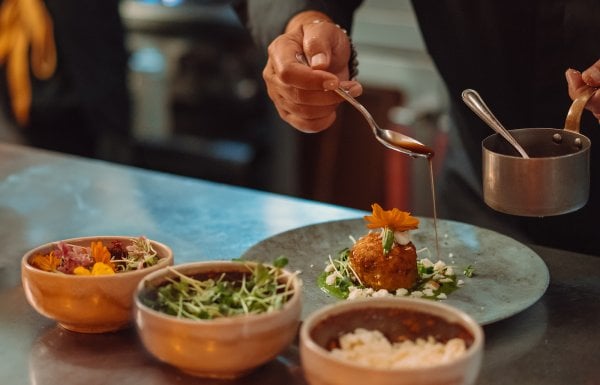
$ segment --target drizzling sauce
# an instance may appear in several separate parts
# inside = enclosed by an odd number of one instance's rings
[[[408,141],[401,140],[399,141],[394,141],[394,144],[416,154],[425,155],[430,161],[434,154],[434,150],[431,148],[422,144],[417,143]]]
[[[437,214],[436,199],[434,179],[433,168],[433,161],[432,163],[433,151],[432,156],[428,157],[429,168],[430,180],[430,186],[431,190],[432,202],[433,217],[435,234],[436,250],[436,254],[438,261],[440,258],[439,241],[437,221]]]

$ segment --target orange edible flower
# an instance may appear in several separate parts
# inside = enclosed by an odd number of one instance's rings
[[[55,257],[54,252],[49,252],[51,253],[45,255],[43,254],[35,254],[31,261],[31,265],[39,269],[50,272],[56,271],[57,268],[60,263],[60,258]]]
[[[115,272],[111,265],[103,263],[104,262],[96,262],[93,267],[91,273],[91,275],[110,275],[115,274]]]
[[[91,255],[94,260],[94,262],[98,263],[102,263],[108,266],[113,270],[115,270],[111,261],[111,255],[107,247],[103,245],[104,244],[100,241],[96,242],[91,242]]]
[[[91,275],[91,271],[84,267],[80,266],[78,266],[73,270],[73,274],[76,275]]]
[[[115,274],[114,269],[109,265],[102,262],[95,262],[91,270],[91,271],[85,267],[79,266],[73,270],[73,274],[86,276],[93,275],[91,276],[98,275],[110,275]]]
[[[372,215],[363,217],[368,223],[366,227],[370,229],[383,228],[389,228],[393,231],[399,231],[401,232],[418,228],[419,220],[408,213],[395,208],[391,210],[383,210],[379,204],[376,203],[372,205]]]

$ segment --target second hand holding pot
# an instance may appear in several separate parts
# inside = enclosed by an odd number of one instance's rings
[[[516,143],[522,146],[530,157],[515,156],[514,147],[508,147],[505,141],[500,139],[499,134],[490,135],[482,141],[482,163],[483,197],[486,204],[497,211],[518,216],[540,217],[566,214],[578,210],[586,204],[589,196],[590,178],[590,154],[591,140],[580,133],[580,121],[584,108],[596,89],[589,88],[573,101],[566,118],[564,129],[550,128],[525,128],[510,130]]]

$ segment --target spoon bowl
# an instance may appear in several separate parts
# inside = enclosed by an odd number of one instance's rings
[[[372,116],[365,107],[354,98],[341,88],[336,88],[335,92],[347,101],[361,113],[367,121],[372,130],[375,137],[379,142],[388,148],[403,153],[412,157],[418,157],[431,158],[434,154],[434,150],[413,138],[396,131],[380,128]]]

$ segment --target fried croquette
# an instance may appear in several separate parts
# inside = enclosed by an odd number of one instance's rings
[[[364,286],[373,288],[374,290],[384,289],[391,291],[401,288],[409,289],[415,285],[418,276],[416,248],[411,242],[405,245],[400,245],[395,242],[389,253],[385,256],[383,250],[381,237],[379,233],[369,233],[358,240],[351,249],[350,258],[350,265],[356,273]]]

